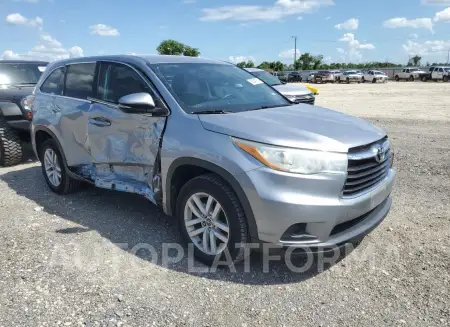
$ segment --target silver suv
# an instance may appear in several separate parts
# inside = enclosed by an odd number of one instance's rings
[[[36,86],[33,103],[32,140],[35,151],[42,163],[42,170],[49,187],[56,193],[63,194],[75,190],[83,181],[101,188],[140,194],[161,208],[166,214],[177,217],[183,239],[194,246],[196,258],[211,264],[216,256],[229,254],[233,261],[243,260],[247,242],[268,242],[281,247],[293,247],[310,251],[321,251],[364,236],[384,219],[391,207],[391,192],[396,171],[392,169],[393,155],[386,133],[364,120],[329,110],[304,104],[293,104],[274,89],[249,73],[225,62],[188,57],[168,56],[104,56],[61,61],[50,64]]]

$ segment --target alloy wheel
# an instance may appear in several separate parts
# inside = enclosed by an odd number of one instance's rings
[[[184,221],[187,232],[193,244],[201,251],[209,255],[216,255],[221,253],[226,247],[230,238],[230,230],[228,220],[221,204],[212,196],[206,193],[196,193],[190,196],[185,205],[184,214]]]
[[[44,158],[44,166],[48,179],[53,186],[58,187],[61,183],[61,168],[59,162],[58,157],[54,150],[50,148],[49,148],[45,151]]]

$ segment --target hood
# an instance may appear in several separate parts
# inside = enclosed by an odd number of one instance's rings
[[[33,92],[35,86],[31,86],[20,86],[22,87],[9,86],[6,88],[1,88],[0,86],[0,100],[15,100],[13,101],[20,100],[29,95]]]
[[[339,152],[347,152],[349,148],[368,144],[376,141],[384,137],[386,133],[365,120],[330,110],[323,108],[305,104],[250,111],[238,113],[217,115],[198,115],[199,119],[206,130],[244,139],[269,144],[297,148]]]
[[[295,83],[288,83],[286,84],[272,86],[278,91],[284,95],[304,95],[311,94],[311,91],[305,87],[301,85],[299,85]]]

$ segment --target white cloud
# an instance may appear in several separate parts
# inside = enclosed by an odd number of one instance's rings
[[[428,5],[445,6],[450,5],[450,0],[423,0],[420,2],[424,5]]]
[[[58,41],[48,34],[41,34],[38,42],[32,49],[27,52],[23,53],[16,53],[12,50],[8,50],[4,51],[0,58],[5,60],[10,59],[37,60],[43,60],[50,61],[71,58],[84,56],[83,49],[78,46],[74,46],[69,49],[67,49]]]
[[[402,45],[403,49],[410,55],[418,55],[422,56],[426,55],[441,54],[448,49],[450,49],[450,40],[437,40],[421,42],[417,42],[412,40],[407,40],[405,44]]]
[[[447,8],[442,11],[436,13],[434,19],[435,22],[450,22],[450,7],[448,8]]]
[[[346,21],[342,23],[335,25],[335,29],[336,28],[340,30],[357,30],[359,26],[359,20],[355,18],[351,18]]]
[[[237,5],[225,6],[214,8],[206,8],[202,9],[203,15],[199,20],[206,21],[221,21],[225,20],[246,21],[276,21],[288,16],[295,15],[302,13],[307,13],[322,6],[327,6],[334,5],[334,0],[278,0],[272,5],[267,6],[255,5]]]
[[[414,39],[418,39],[419,36],[417,35],[419,34],[413,33],[411,35],[410,33],[410,38]]]
[[[254,57],[252,56],[229,56],[229,61],[236,64],[240,62],[249,61],[249,60],[254,62],[256,61]]]
[[[403,28],[407,27],[412,28],[423,28],[428,30],[433,31],[433,23],[431,18],[426,18],[408,19],[404,17],[397,17],[399,18],[394,18],[387,20],[383,22],[383,26],[387,28]]]
[[[290,49],[282,51],[279,53],[279,57],[283,58],[287,58],[292,59],[294,58],[295,50],[296,49]],[[297,58],[300,54],[300,51],[301,50],[297,49]]]
[[[120,34],[118,30],[117,29],[107,25],[101,24],[98,24],[90,26],[91,34],[95,35],[104,36],[119,36]]]
[[[23,16],[19,13],[14,13],[6,16],[6,20],[5,18],[6,23],[13,25],[22,25],[32,27],[36,27],[40,29],[42,28],[43,24],[43,19],[39,17],[29,19]]]
[[[362,54],[361,50],[371,50],[376,49],[374,45],[370,43],[361,42],[356,39],[354,33],[346,33],[338,40],[347,43],[347,49],[337,48],[338,52],[344,56],[340,57],[345,61],[350,61],[354,60],[358,61],[362,59]]]
[[[303,20],[303,18],[304,17],[301,16],[297,17],[297,20]]]

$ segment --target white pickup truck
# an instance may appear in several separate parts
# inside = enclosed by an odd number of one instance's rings
[[[363,83],[367,82],[378,83],[376,82],[381,82],[386,83],[388,80],[388,76],[382,72],[381,71],[373,70],[369,70],[368,72],[364,72],[362,77],[362,81]]]
[[[428,73],[423,75],[421,79],[425,82],[429,80],[440,81],[448,82],[450,79],[450,67],[444,67],[442,66],[436,67],[430,67],[430,68]]]
[[[405,68],[400,72],[396,74],[394,78],[395,78],[396,81],[405,80],[414,81],[417,79],[422,79],[422,76],[426,74],[426,72],[421,70],[417,68]]]

